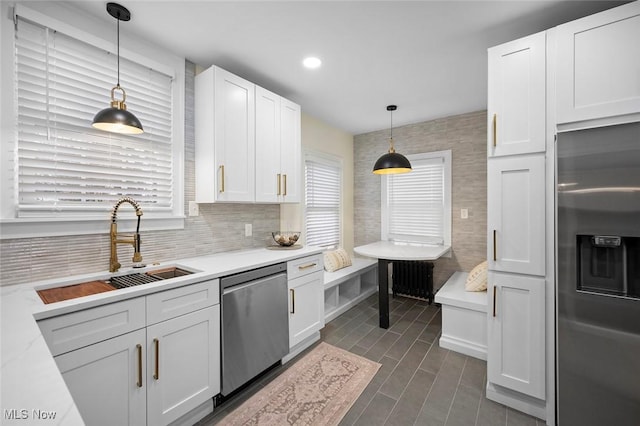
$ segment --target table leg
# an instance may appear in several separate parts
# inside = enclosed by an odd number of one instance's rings
[[[389,261],[384,259],[378,259],[378,266],[379,306],[379,328],[389,329],[389,303],[388,280],[388,269]]]

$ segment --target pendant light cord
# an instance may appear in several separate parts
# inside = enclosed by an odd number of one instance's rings
[[[119,89],[120,85],[120,57],[119,38],[119,28],[120,18],[120,14],[118,11],[117,22],[117,86]]]

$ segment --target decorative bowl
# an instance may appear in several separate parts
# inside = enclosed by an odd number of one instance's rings
[[[279,245],[285,247],[291,246],[295,244],[298,240],[300,236],[301,232],[299,231],[273,231],[272,234],[273,240]]]

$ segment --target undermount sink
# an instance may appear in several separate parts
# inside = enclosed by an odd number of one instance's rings
[[[143,272],[139,272],[116,276],[105,279],[99,279],[92,281],[65,286],[46,289],[36,291],[45,304],[47,304],[110,291],[141,285],[192,274],[193,272],[177,267],[169,267],[160,269]]]

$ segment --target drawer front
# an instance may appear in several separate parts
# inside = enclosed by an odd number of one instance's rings
[[[287,277],[289,281],[296,278],[302,276],[315,272],[323,270],[323,263],[321,255],[314,255],[292,260],[287,262]]]
[[[220,300],[219,280],[215,279],[153,294],[146,297],[147,321],[147,325],[153,324],[198,310],[212,305],[219,304]]]
[[[71,313],[38,321],[39,326],[46,341],[53,355],[55,356],[83,347],[145,327],[145,301],[143,296],[137,298]]]

